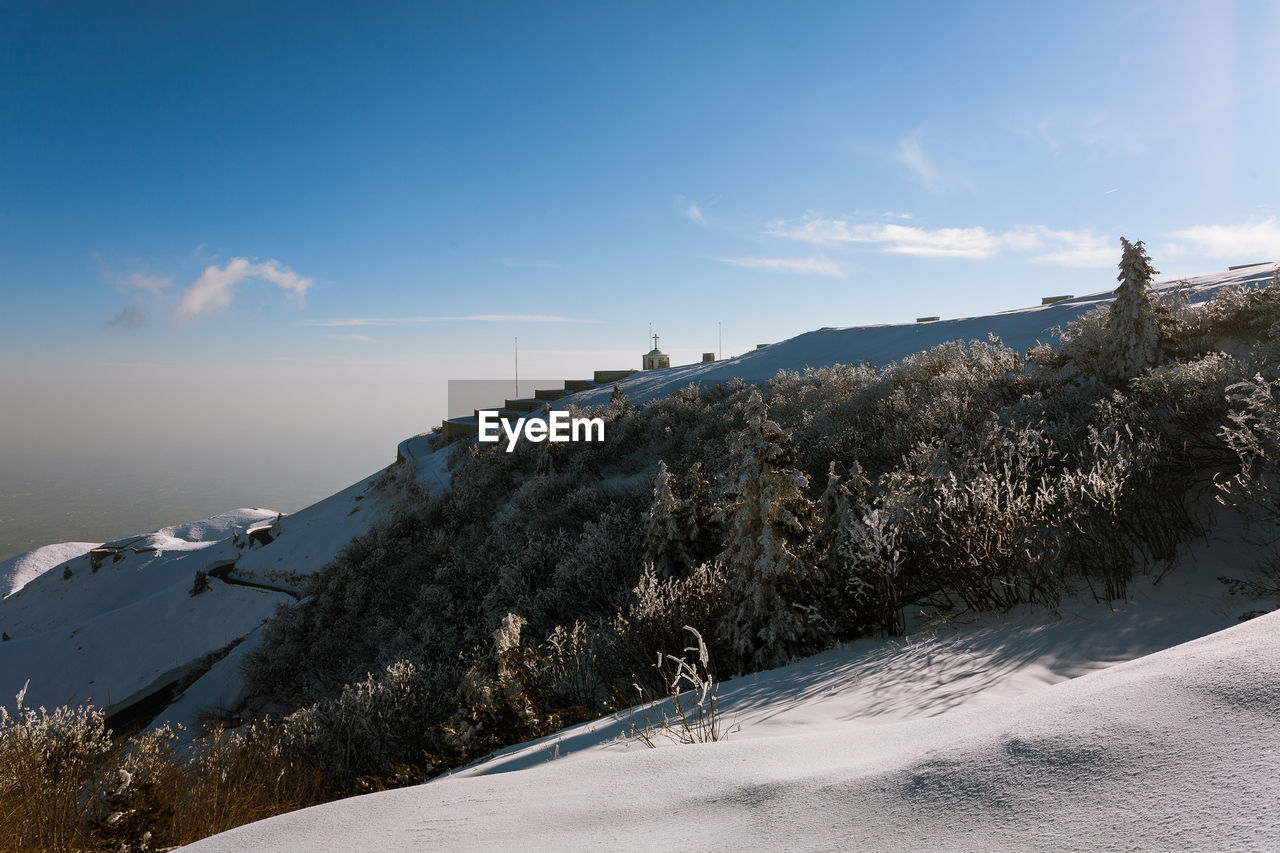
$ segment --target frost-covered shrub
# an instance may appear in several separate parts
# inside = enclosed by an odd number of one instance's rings
[[[1045,345],[1032,350],[1034,362],[1044,367],[1061,369],[1065,378],[1083,377],[1096,379],[1107,374],[1107,368],[1104,362],[1104,348],[1109,335],[1108,322],[1111,314],[1109,306],[1103,305],[1088,310],[1064,327],[1057,327],[1050,330],[1059,343],[1056,350]]]
[[[1228,390],[1246,379],[1245,366],[1235,358],[1223,352],[1212,352],[1193,360],[1169,363],[1153,368],[1135,379],[1127,390],[1126,397],[1132,402],[1125,412],[1133,426],[1140,426],[1159,434],[1172,452],[1183,456],[1191,454],[1210,464],[1219,464],[1227,455],[1217,428],[1226,421],[1229,405]]]
[[[1081,561],[1093,560],[1097,567],[1094,573],[1109,584],[1103,598],[1121,597],[1128,579],[1139,564],[1170,563],[1176,558],[1178,546],[1203,528],[1188,508],[1188,490],[1209,475],[1197,465],[1197,457],[1177,436],[1177,417],[1162,421],[1162,415],[1118,392],[1096,403],[1084,441],[1070,451],[1084,473],[1093,475],[1086,483],[1113,483],[1099,492],[1106,497],[1086,519],[1089,525],[1079,530],[1067,542]],[[1176,428],[1165,434],[1162,429],[1171,424]]]
[[[63,851],[78,848],[89,840],[89,824],[106,781],[102,771],[113,748],[102,711],[87,706],[29,709],[23,702],[25,690],[18,695],[14,713],[0,705],[0,814],[3,818],[3,849]]]
[[[1280,379],[1268,380],[1259,374],[1228,389],[1232,408],[1219,434],[1237,459],[1238,468],[1230,475],[1217,478],[1220,500],[1237,507],[1253,517],[1274,523],[1280,520]]]
[[[1058,451],[1039,429],[1032,427],[1012,428],[992,421],[975,436],[960,434],[919,447],[882,481],[877,510],[894,529],[877,535],[892,542],[901,553],[896,585],[907,600],[956,598],[970,609],[1004,609],[1023,602],[1054,603],[1063,588],[1052,543],[1052,523],[1061,511],[1056,474]]]
[[[613,611],[627,600],[630,588],[641,570],[644,530],[639,500],[621,500],[605,509],[597,518],[582,525],[580,535],[567,542],[558,557],[550,583],[538,601],[545,620],[560,623],[573,620],[594,618]]]
[[[542,675],[547,693],[561,698],[562,705],[603,712],[613,707],[609,678],[610,671],[605,657],[607,653],[602,640],[603,632],[579,620],[568,626],[555,626],[542,647],[544,662]]]
[[[178,754],[176,732],[167,726],[133,737],[113,769],[103,770],[107,780],[90,823],[92,834],[115,850],[136,851],[156,849],[170,838],[177,805],[172,798],[172,791],[183,789],[178,777],[183,760]]]
[[[718,626],[729,614],[729,600],[725,591],[726,576],[723,567],[712,561],[692,568],[685,576],[677,578],[660,578],[652,566],[647,567],[633,591],[634,601],[606,625],[604,652],[608,657],[608,670],[617,680],[615,686],[623,690],[634,680],[648,689],[661,692],[663,686],[653,678],[652,663],[657,655],[679,654],[684,647],[687,625]],[[712,655],[717,660],[728,660],[733,651],[727,636],[707,633]]]
[[[840,365],[779,376],[770,383],[772,417],[792,428],[801,467],[815,484],[823,484],[831,460],[847,466],[856,460],[873,478],[890,469],[915,446],[963,427],[973,427],[1032,389],[1022,356],[993,338],[986,341],[952,341],[910,356],[881,370],[869,365]]]
[[[1189,306],[1177,312],[1177,342],[1190,354],[1198,354],[1226,346],[1243,342],[1266,341],[1280,319],[1280,272],[1276,272],[1263,287],[1230,286],[1221,288],[1203,305]]]
[[[834,590],[841,598],[843,607],[835,617],[852,629],[851,633],[869,633],[875,629],[886,635],[898,635],[904,631],[901,572],[905,558],[900,546],[900,531],[879,508],[850,504],[837,517],[840,533],[833,545],[830,563]]]
[[[340,785],[350,785],[361,776],[384,773],[396,765],[421,761],[423,752],[434,746],[430,722],[433,708],[440,702],[419,666],[409,661],[400,661],[386,667],[382,672],[345,686],[336,699],[322,701],[291,714],[283,724],[288,749],[324,770]]]
[[[539,737],[591,716],[588,708],[557,706],[551,688],[553,682],[549,659],[541,650],[524,643],[521,636],[526,620],[515,614],[507,614],[494,632],[488,653],[478,658],[463,678],[457,693],[457,710],[442,728],[444,753],[450,766],[479,757],[506,745]]]
[[[133,737],[113,739],[102,712],[89,706],[30,709],[19,699],[14,713],[0,707],[0,851],[136,851],[169,849],[253,821],[318,803],[334,795],[317,770],[286,756],[279,747],[280,728],[256,724],[231,732],[214,732],[180,749],[176,731],[166,725]]]

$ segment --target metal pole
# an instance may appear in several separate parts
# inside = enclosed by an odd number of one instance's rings
[[[719,357],[722,361],[723,357],[722,334],[722,325],[721,321],[718,321],[718,347]]]
[[[515,374],[515,398],[519,399],[520,395],[518,373],[518,337],[514,337],[514,352]]]

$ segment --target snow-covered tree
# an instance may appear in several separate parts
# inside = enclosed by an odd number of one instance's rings
[[[869,498],[870,484],[860,464],[855,459],[844,477],[839,474],[836,461],[829,462],[828,484],[819,502],[821,522],[814,540],[814,554],[820,561],[823,583],[824,619],[837,636],[857,636],[880,618],[878,593],[884,579],[867,567],[878,568],[878,553],[868,553],[874,544],[868,540],[862,518]],[[874,573],[878,576],[874,579],[868,577]]]
[[[1121,236],[1122,252],[1117,297],[1111,306],[1107,324],[1107,333],[1100,355],[1100,364],[1114,382],[1125,382],[1157,362],[1159,329],[1154,307],[1150,298],[1149,289],[1155,273],[1142,241],[1131,243]]]
[[[673,478],[664,461],[660,460],[655,482],[653,502],[650,507],[646,537],[644,562],[653,566],[660,577],[670,577],[688,562],[688,555],[680,522],[682,511],[673,489]]]
[[[751,389],[745,403],[745,427],[735,442],[733,459],[728,474],[728,500],[721,513],[727,525],[727,543],[719,558],[728,573],[727,587],[734,606],[720,629],[731,642],[740,662],[754,669],[778,665],[803,648],[813,632],[802,610],[808,603],[817,570],[804,553],[812,504],[805,494],[809,478],[794,468],[789,434],[770,418],[758,388]]]
[[[703,516],[704,508],[705,477],[701,473],[700,463],[695,463],[687,476],[678,482],[661,460],[655,482],[653,501],[650,508],[646,533],[644,562],[653,565],[659,577],[677,576],[700,560],[703,531],[706,526]]]

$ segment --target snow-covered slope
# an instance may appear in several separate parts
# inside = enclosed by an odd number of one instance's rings
[[[1138,591],[1135,601],[1113,612],[1086,601],[1064,609],[1057,620],[1026,612],[898,641],[863,641],[779,669],[722,684],[721,710],[737,727],[718,743],[679,745],[659,739],[655,750],[624,739],[628,721],[608,717],[511,750],[427,785],[345,800],[252,824],[190,846],[191,851],[359,851],[520,849],[1093,850],[1273,849],[1280,813],[1280,612],[1192,640],[1234,622],[1236,613],[1211,577],[1235,558],[1235,549],[1218,541],[1197,549],[1198,571],[1183,571]]]
[[[75,558],[86,554],[101,543],[68,542],[44,546],[0,562],[0,598],[13,594],[40,575]]]
[[[302,578],[327,564],[347,542],[366,531],[386,503],[382,494],[371,488],[372,477],[286,518],[265,509],[242,509],[97,546],[71,544],[39,549],[6,562],[4,567],[22,588],[0,601],[0,628],[10,638],[0,645],[0,703],[8,704],[25,684],[28,706],[91,702],[113,715],[153,692],[197,679],[158,720],[194,725],[203,711],[233,702],[240,687],[239,663],[253,642],[244,643],[281,604],[291,603]],[[192,596],[196,572],[231,567],[230,577],[208,577],[208,590]]]

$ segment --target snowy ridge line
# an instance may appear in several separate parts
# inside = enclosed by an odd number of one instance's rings
[[[801,371],[806,368],[869,361],[881,367],[948,341],[975,339],[984,340],[992,333],[1008,347],[1023,352],[1040,343],[1051,343],[1051,329],[1063,327],[1089,310],[1115,300],[1117,291],[1105,290],[1062,301],[979,316],[945,319],[936,322],[824,327],[736,356],[713,362],[684,365],[637,373],[616,383],[634,404],[666,395],[690,383],[715,384],[737,379],[762,384],[782,370]],[[1172,292],[1186,285],[1189,304],[1204,303],[1223,287],[1261,287],[1280,269],[1280,262],[1270,262],[1239,269],[1189,278],[1159,282],[1152,287],[1159,292]],[[613,384],[580,392],[551,401],[552,408],[606,406]]]

